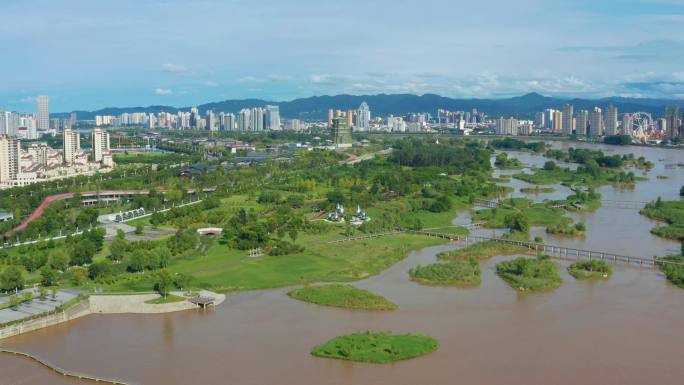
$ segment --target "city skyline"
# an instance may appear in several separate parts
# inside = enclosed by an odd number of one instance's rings
[[[104,5],[85,1],[48,2],[43,0],[20,1],[12,0],[1,3],[0,12],[7,17],[0,29],[0,41],[11,60],[0,62],[0,107],[11,110],[30,110],[37,95],[49,94],[51,111],[87,110],[116,105],[193,105],[213,100],[240,99],[254,97],[277,101],[322,94],[435,93],[446,96],[499,98],[531,92],[563,97],[597,98],[611,95],[679,99],[684,98],[683,33],[684,5],[672,0],[643,0],[605,1],[598,4],[586,1],[543,2],[539,0],[473,2],[433,0],[399,7],[385,0],[368,3],[323,4],[306,0],[283,3],[270,0],[254,4],[242,1],[222,2],[200,1],[122,1]],[[345,26],[329,27],[347,13]]]

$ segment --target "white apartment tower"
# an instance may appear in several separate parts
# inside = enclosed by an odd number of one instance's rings
[[[105,154],[109,153],[110,149],[110,134],[105,130],[96,128],[91,132],[92,139],[93,157],[95,162],[102,162]]]
[[[357,111],[355,127],[359,131],[364,131],[368,130],[371,118],[371,113],[368,105],[364,100]]]
[[[508,118],[499,117],[496,122],[496,135],[518,135],[518,120],[514,118]]]
[[[37,97],[36,101],[37,105],[36,117],[38,130],[44,132],[49,130],[49,100],[48,96],[42,95]]]
[[[593,111],[590,112],[589,117],[589,130],[587,136],[592,138],[596,138],[602,135],[603,131],[603,125],[604,123],[602,110],[598,107],[595,107]]]
[[[576,134],[583,137],[587,135],[587,128],[589,124],[589,112],[586,110],[582,110],[577,113],[575,121],[575,126]]]
[[[18,139],[11,138],[6,135],[0,135],[0,186],[6,187],[11,185],[13,179],[15,179],[19,171],[19,164],[20,142]]]
[[[606,108],[605,115],[605,124],[604,122],[605,134],[606,136],[618,134],[618,112],[617,107],[613,106],[614,105],[610,105]]]
[[[279,110],[279,106],[267,105],[265,109],[265,125],[267,130],[281,130],[280,124],[281,126]]]
[[[73,164],[77,156],[80,151],[80,135],[78,132],[71,129],[64,129],[63,134],[63,159],[64,163],[69,164]]]

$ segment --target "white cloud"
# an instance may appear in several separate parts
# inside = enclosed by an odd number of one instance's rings
[[[190,72],[188,68],[186,66],[172,63],[166,63],[162,65],[162,71],[165,72],[177,74],[186,74]]]
[[[20,99],[19,102],[24,103],[31,103],[35,102],[36,98],[33,96],[27,96],[25,97]]]
[[[211,81],[205,81],[203,84],[204,86],[214,88],[219,87],[219,84],[217,82]]]
[[[249,75],[251,76],[247,76],[237,79],[238,84],[239,83],[264,83],[265,81],[265,79],[256,77]]]
[[[158,88],[155,89],[155,94],[160,95],[169,95],[173,93],[173,92],[171,89],[158,87]]]

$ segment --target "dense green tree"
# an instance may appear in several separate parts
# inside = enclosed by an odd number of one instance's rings
[[[57,273],[53,270],[51,266],[47,265],[41,269],[41,284],[45,286],[49,286],[54,285],[57,279]]]
[[[520,232],[525,233],[529,232],[529,223],[527,219],[523,214],[519,213],[515,213],[506,216],[504,220],[505,226],[509,228],[513,232]]]
[[[0,274],[0,289],[6,292],[24,288],[24,281],[21,270],[15,266],[9,266],[3,270],[2,274]]]
[[[88,277],[93,280],[97,280],[99,278],[106,276],[110,271],[110,267],[109,263],[104,260],[99,260],[89,265],[88,270]]]
[[[169,292],[172,287],[174,282],[172,274],[166,269],[162,269],[157,272],[155,276],[155,280],[154,289],[161,295],[165,297],[169,294]]]
[[[110,255],[107,257],[114,261],[121,261],[124,259],[125,255],[129,250],[129,242],[124,238],[117,236],[112,240],[110,247]]]
[[[72,245],[72,257],[70,262],[74,265],[82,265],[91,263],[95,254],[98,252],[97,247],[91,240],[86,238]]]
[[[181,290],[185,290],[189,288],[190,283],[192,280],[192,276],[189,275],[184,273],[178,273],[173,276],[174,286]]]

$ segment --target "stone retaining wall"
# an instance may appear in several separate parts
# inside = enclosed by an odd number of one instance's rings
[[[173,312],[196,308],[198,306],[186,300],[182,301],[164,304],[146,304],[145,301],[159,297],[157,294],[144,294],[134,295],[93,295],[64,311],[48,314],[42,317],[21,322],[8,326],[0,328],[0,340],[21,334],[66,322],[76,319],[89,314],[121,314],[125,313],[142,314],[153,314]],[[215,305],[222,303],[225,299],[225,294],[203,292],[203,296],[209,294],[216,298]]]
[[[0,340],[21,334],[51,326],[66,322],[90,314],[90,305],[88,299],[86,299],[64,311],[48,314],[42,317],[37,318],[17,323],[1,328],[0,329]]]

